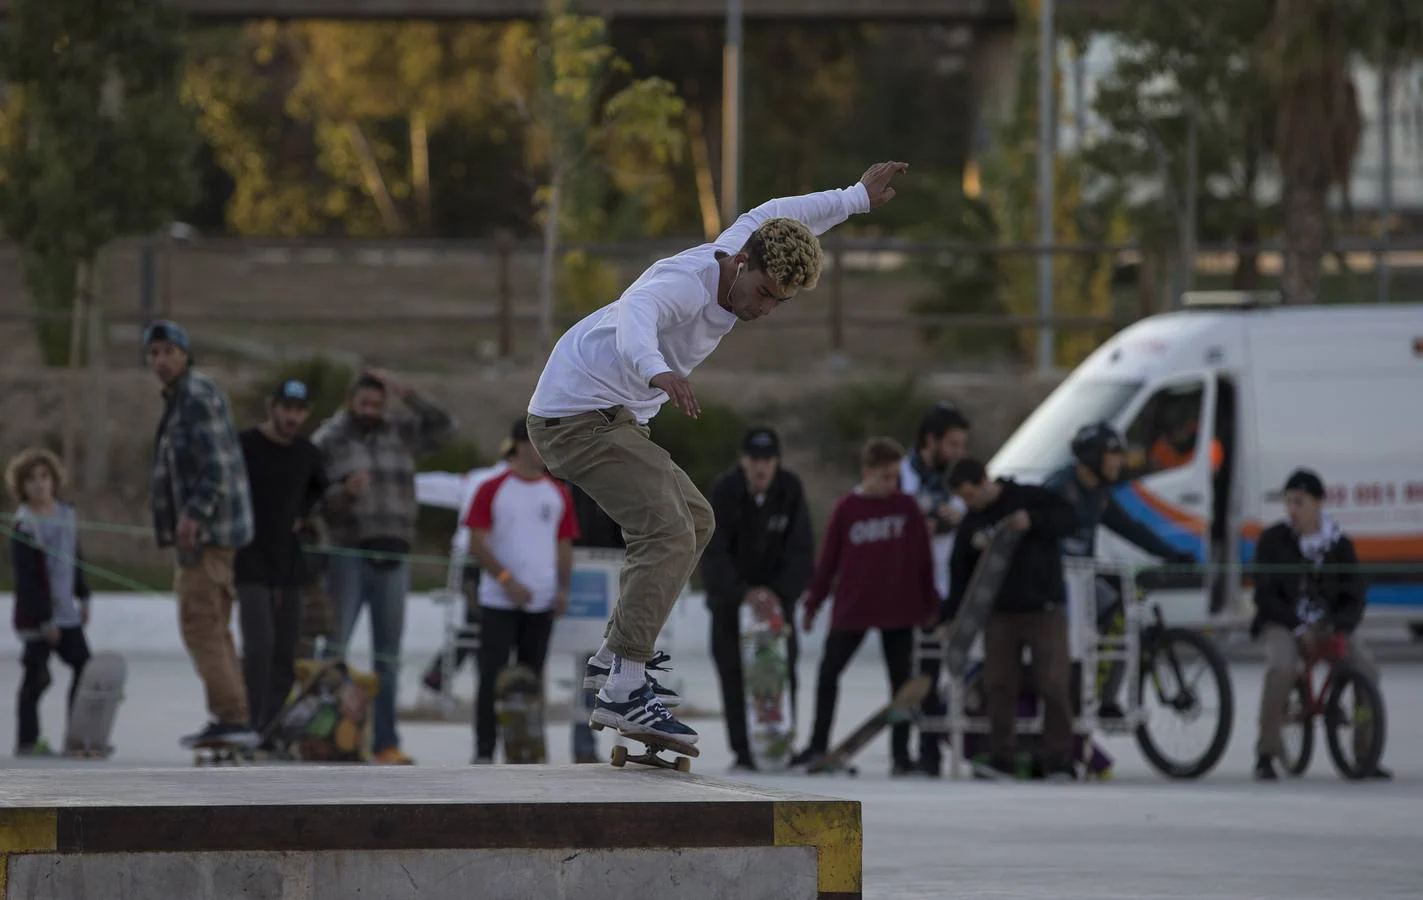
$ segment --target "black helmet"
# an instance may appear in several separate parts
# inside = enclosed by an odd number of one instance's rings
[[[1102,459],[1108,452],[1124,453],[1124,445],[1122,439],[1107,422],[1103,421],[1082,427],[1076,434],[1071,443],[1071,453],[1076,460],[1100,477],[1102,476]]]

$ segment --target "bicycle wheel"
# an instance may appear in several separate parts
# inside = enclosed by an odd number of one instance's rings
[[[1381,758],[1386,738],[1386,717],[1382,695],[1374,681],[1352,665],[1341,663],[1336,666],[1325,712],[1326,739],[1331,758],[1341,777],[1352,780],[1366,779],[1373,774]],[[1352,703],[1346,706],[1346,696],[1352,692]],[[1342,733],[1347,729],[1350,737],[1346,740]]]
[[[1166,777],[1177,779],[1194,779],[1206,774],[1218,763],[1228,744],[1233,726],[1234,698],[1227,664],[1213,641],[1198,632],[1180,628],[1164,628],[1151,632],[1145,649],[1140,680],[1137,687],[1139,702],[1146,706],[1149,700],[1155,700],[1158,708],[1152,708],[1136,732],[1138,745],[1150,764]],[[1211,709],[1210,700],[1214,700],[1216,720],[1203,749],[1179,755],[1169,754],[1164,750],[1163,736],[1156,733],[1173,725],[1196,726]],[[1149,679],[1153,690],[1149,696],[1145,690]],[[1207,674],[1211,684],[1200,683]]]
[[[1291,688],[1286,701],[1286,711],[1281,734],[1282,753],[1280,761],[1287,774],[1298,777],[1302,775],[1309,769],[1314,749],[1314,721],[1308,710],[1308,701],[1303,683],[1296,682]]]

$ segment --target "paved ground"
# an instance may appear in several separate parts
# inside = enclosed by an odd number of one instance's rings
[[[1389,784],[1345,784],[1333,771],[1321,746],[1312,771],[1298,781],[1261,786],[1248,779],[1260,682],[1259,666],[1241,662],[1232,667],[1238,712],[1229,751],[1217,770],[1199,783],[1166,783],[1147,767],[1130,738],[1107,744],[1118,761],[1116,780],[1106,784],[1058,786],[888,779],[888,748],[883,738],[866,751],[859,779],[760,774],[746,781],[862,801],[865,826],[865,896],[901,900],[932,897],[1085,900],[1190,898],[1200,900],[1417,898],[1423,878],[1423,664],[1393,661],[1383,667],[1390,728],[1387,761],[1398,777]],[[171,604],[137,602],[105,612],[95,624],[129,655],[130,681],[115,736],[118,755],[105,763],[48,762],[48,766],[175,767],[191,763],[175,739],[203,721],[201,691],[178,644]],[[402,731],[406,747],[422,766],[464,767],[472,751],[469,727],[462,724],[405,724]],[[845,677],[836,732],[842,735],[885,698],[877,641],[869,641]],[[716,681],[696,635],[678,634],[677,671],[690,702],[716,709]],[[0,749],[14,745],[13,688],[18,685],[18,648],[1,647]],[[700,774],[719,775],[730,762],[720,722],[697,720],[703,751],[694,768]],[[45,699],[44,722],[52,740],[60,735],[67,675],[56,668],[56,685]],[[412,658],[421,665],[436,637],[422,612],[410,632]],[[549,734],[553,763],[569,761],[568,725],[553,724]],[[416,700],[414,678],[406,678],[403,703]],[[456,691],[468,697],[473,681],[466,671]],[[800,665],[802,680],[814,680],[814,660]],[[800,705],[803,720],[811,714],[808,688]],[[35,765],[30,761],[0,760],[0,765]]]

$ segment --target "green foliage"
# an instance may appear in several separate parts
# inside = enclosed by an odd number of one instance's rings
[[[94,262],[103,247],[119,237],[149,234],[168,223],[176,211],[189,205],[197,194],[192,159],[197,144],[190,116],[179,100],[177,82],[182,53],[179,17],[170,4],[156,0],[96,5],[86,0],[13,0],[0,56],[0,144],[0,229],[21,248],[26,284],[40,310],[63,313],[72,307],[77,290],[90,290]],[[68,323],[47,324],[40,333],[46,363],[67,362]]]
[[[821,450],[823,460],[848,472],[858,472],[859,451],[865,440],[874,436],[888,436],[900,441],[908,451],[921,419],[937,398],[930,398],[912,375],[905,378],[856,384],[838,391],[826,400],[813,426],[815,443]]]
[[[621,285],[618,272],[614,266],[580,249],[563,254],[559,273],[557,293],[560,311],[579,318],[604,306],[616,299]]]
[[[651,422],[651,438],[666,450],[700,490],[706,492],[715,476],[733,464],[739,456],[742,439],[749,425],[736,410],[725,404],[702,402],[700,418],[692,419],[668,405]]]
[[[275,366],[254,382],[252,386],[235,400],[234,407],[239,419],[245,418],[249,424],[257,424],[266,419],[268,399],[279,385],[290,379],[300,380],[307,385],[311,402],[311,412],[305,428],[307,435],[344,406],[347,393],[356,375],[349,365],[322,357],[312,357]]]

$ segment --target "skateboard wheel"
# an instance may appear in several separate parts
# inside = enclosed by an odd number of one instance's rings
[[[612,748],[610,762],[612,766],[621,768],[626,764],[628,757],[628,752],[625,746],[618,745]]]
[[[690,773],[691,769],[691,759],[687,757],[682,757],[677,759],[675,767],[678,772],[685,773]]]

